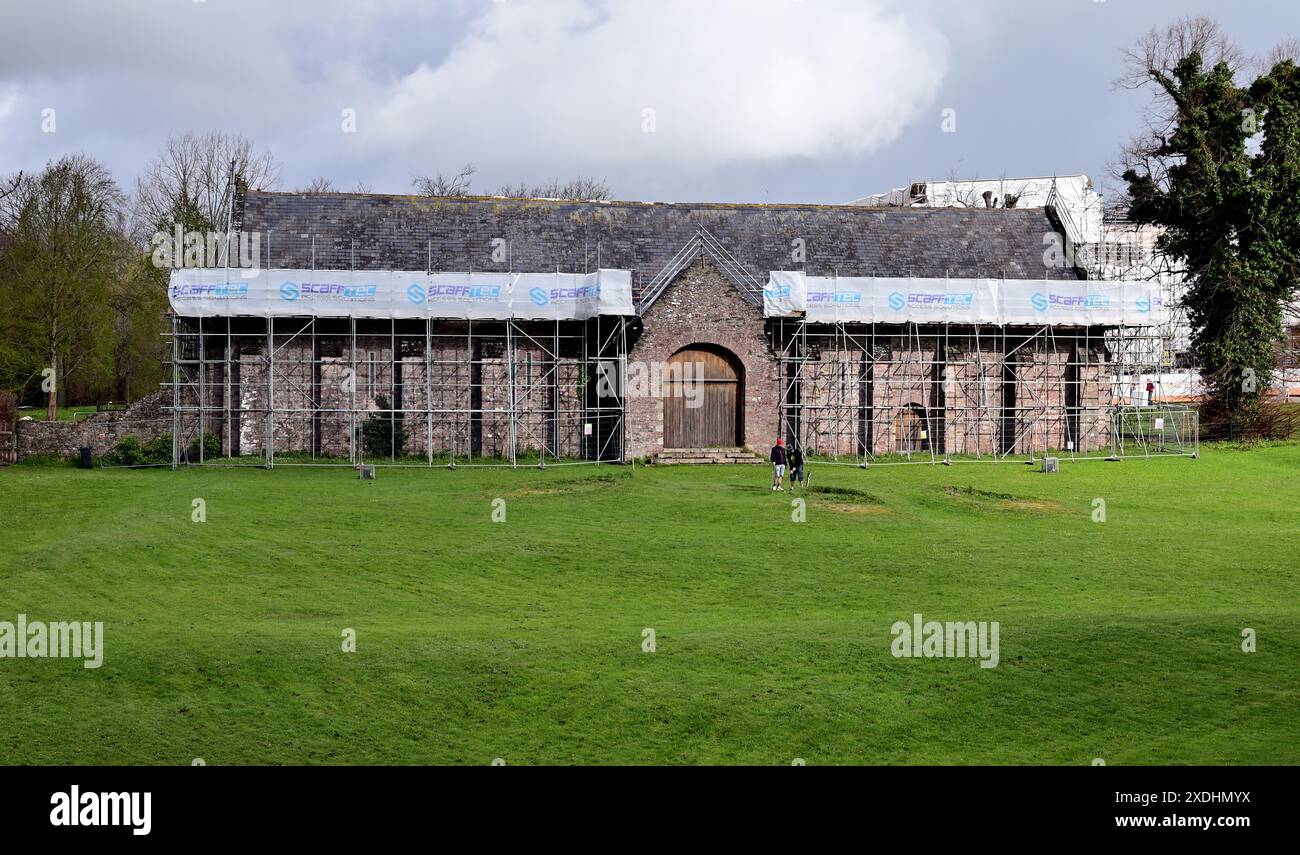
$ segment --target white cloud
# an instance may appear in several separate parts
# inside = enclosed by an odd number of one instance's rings
[[[108,161],[126,187],[169,134],[214,129],[244,133],[284,162],[285,188],[324,173],[344,188],[363,178],[382,191],[402,192],[413,174],[477,163],[476,190],[491,191],[503,182],[595,175],[609,179],[619,196],[665,198],[718,193],[753,196],[752,174],[798,169],[806,157],[826,164],[878,150],[922,114],[938,116],[933,100],[946,71],[947,43],[932,24],[927,3],[899,0],[477,0],[316,0],[188,2],[64,0],[17,6],[0,29],[0,112],[11,112],[0,134],[0,162],[30,170],[65,152],[83,151]],[[41,133],[38,107],[58,109],[58,134]],[[341,133],[341,110],[356,109],[357,133]],[[655,110],[656,134],[642,133],[643,109]]]
[[[663,161],[686,169],[789,158],[866,154],[891,141],[932,102],[946,71],[947,42],[926,22],[881,0],[589,0],[515,0],[491,4],[441,64],[422,65],[398,81],[376,111],[376,144],[414,151],[453,150],[484,163],[548,163],[588,172],[592,165]],[[645,109],[654,110],[655,133],[643,132]]]

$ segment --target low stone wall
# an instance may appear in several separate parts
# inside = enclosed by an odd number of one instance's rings
[[[123,437],[136,436],[143,442],[171,430],[171,416],[163,411],[163,393],[159,392],[138,401],[125,410],[96,414],[77,421],[18,421],[16,425],[17,460],[30,456],[51,454],[63,457],[76,456],[82,446],[91,446],[95,455],[102,455]]]

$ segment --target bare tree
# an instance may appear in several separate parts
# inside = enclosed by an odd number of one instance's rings
[[[23,174],[21,171],[5,182],[0,182],[0,201],[17,190],[22,180]],[[6,182],[8,186],[5,186]]]
[[[1162,153],[1164,143],[1176,127],[1178,108],[1169,94],[1176,66],[1194,53],[1200,56],[1204,67],[1213,67],[1223,62],[1235,77],[1251,64],[1239,46],[1226,34],[1215,20],[1205,16],[1180,18],[1162,29],[1153,28],[1138,39],[1134,46],[1122,52],[1126,69],[1114,82],[1114,87],[1128,89],[1148,88],[1153,96],[1141,113],[1142,129],[1121,145],[1117,155],[1108,160],[1109,171],[1120,187],[1128,187],[1123,175],[1130,170],[1150,177],[1156,187],[1169,189],[1170,169],[1181,162],[1181,158]],[[1157,248],[1144,260],[1145,278],[1186,274],[1181,262]],[[1129,201],[1126,191],[1123,196],[1109,201],[1107,207],[1110,216],[1127,218]],[[1138,278],[1130,271],[1131,278]]]
[[[1174,164],[1157,154],[1163,141],[1171,134],[1175,126],[1177,107],[1168,94],[1168,87],[1159,84],[1172,80],[1176,66],[1192,54],[1198,54],[1206,68],[1224,63],[1235,76],[1249,64],[1240,47],[1226,34],[1215,20],[1205,16],[1179,18],[1163,29],[1153,28],[1138,39],[1134,46],[1123,51],[1125,70],[1114,82],[1114,87],[1128,89],[1149,88],[1153,96],[1142,112],[1143,130],[1121,146],[1118,156],[1109,163],[1113,176],[1124,187],[1123,174],[1130,169],[1152,176],[1159,187],[1167,186],[1168,170]]]
[[[1289,60],[1300,66],[1300,38],[1288,37],[1280,42],[1267,54],[1262,57],[1258,64],[1258,72],[1266,73],[1279,63]]]
[[[1005,175],[997,179],[981,179],[978,175],[969,179],[961,179],[955,169],[949,169],[945,180],[947,185],[944,198],[936,198],[933,186],[927,188],[933,201],[942,206],[953,207],[982,208],[1015,207],[1027,188],[1026,181],[1015,182],[1007,179]],[[981,191],[978,185],[987,185],[997,182],[997,191],[987,187]]]
[[[317,176],[304,185],[293,191],[299,193],[330,193],[345,192],[336,187],[332,179],[322,176]],[[349,192],[357,194],[368,194],[373,193],[373,186],[359,179]]]
[[[611,199],[610,187],[605,180],[584,176],[579,176],[566,182],[555,179],[546,182],[509,184],[501,186],[496,193],[501,196],[528,198],[542,198],[591,201]],[[421,195],[436,197],[463,196],[470,193],[472,176],[478,171],[474,164],[468,162],[454,175],[435,174],[414,176],[411,183],[414,190]]]
[[[1205,65],[1211,67],[1223,61],[1235,73],[1241,71],[1247,63],[1244,54],[1238,45],[1226,34],[1215,20],[1205,16],[1194,16],[1178,19],[1163,29],[1154,28],[1139,38],[1133,47],[1124,50],[1122,55],[1126,66],[1125,72],[1113,82],[1117,87],[1131,89],[1143,88],[1155,80],[1157,75],[1171,76],[1179,62],[1193,53],[1200,54]]]
[[[1143,130],[1122,145],[1118,154],[1107,163],[1113,176],[1124,187],[1122,176],[1129,168],[1143,175],[1150,175],[1157,187],[1168,188],[1169,168],[1179,163],[1179,159],[1162,156],[1158,152],[1175,127],[1177,107],[1169,93],[1176,65],[1194,53],[1200,56],[1203,67],[1211,68],[1223,62],[1235,77],[1250,69],[1265,74],[1278,63],[1287,60],[1300,64],[1300,38],[1291,37],[1280,41],[1266,56],[1250,59],[1213,19],[1203,16],[1181,18],[1163,29],[1154,28],[1139,38],[1135,45],[1123,52],[1125,71],[1114,82],[1115,87],[1129,89],[1150,88],[1152,99],[1143,112]]]
[[[433,175],[417,175],[412,177],[411,185],[417,194],[434,197],[464,196],[469,194],[472,176],[476,173],[477,169],[472,163],[467,163],[455,175],[445,176],[440,172]]]
[[[510,197],[594,201],[607,200],[611,198],[611,189],[605,180],[581,175],[567,182],[562,182],[556,179],[537,184],[528,184],[523,182],[513,185],[504,185],[497,191],[497,195]]]
[[[197,134],[191,131],[179,136],[169,137],[161,153],[147,165],[137,180],[133,232],[137,239],[142,239],[173,219],[179,211],[195,211],[207,222],[195,224],[195,228],[224,228],[227,210],[235,190],[231,174],[232,161],[237,180],[254,189],[274,189],[279,186],[281,166],[267,150],[258,150],[248,138],[219,131]]]
[[[316,176],[305,185],[299,188],[294,192],[301,193],[324,193],[337,192],[332,180],[323,176]]]
[[[1141,174],[1150,175],[1157,186],[1168,187],[1168,170],[1171,165],[1167,159],[1155,154],[1156,142],[1152,133],[1148,131],[1133,136],[1120,146],[1118,153],[1108,160],[1107,164],[1112,178],[1121,183],[1123,174],[1131,169]],[[1116,199],[1113,204],[1117,207],[1127,208],[1127,200]]]

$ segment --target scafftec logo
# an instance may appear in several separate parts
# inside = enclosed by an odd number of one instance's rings
[[[828,302],[839,304],[861,304],[862,296],[862,291],[809,291],[807,297],[807,302],[811,304]]]
[[[1067,309],[1097,309],[1108,308],[1110,304],[1110,298],[1104,295],[1092,294],[1077,295],[1045,294],[1041,292],[1034,292],[1030,297],[1031,304],[1035,310],[1042,312],[1051,307]]]
[[[201,284],[189,284],[170,286],[170,294],[172,298],[177,299],[210,298],[215,299],[241,299],[248,296],[248,283],[218,283],[209,285]]]

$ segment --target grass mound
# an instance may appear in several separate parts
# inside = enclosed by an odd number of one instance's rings
[[[941,491],[946,495],[961,501],[969,506],[1004,511],[1021,511],[1043,513],[1064,513],[1067,509],[1058,502],[1050,500],[1020,497],[1013,494],[979,489],[969,486],[962,487],[952,486],[944,486]]]

